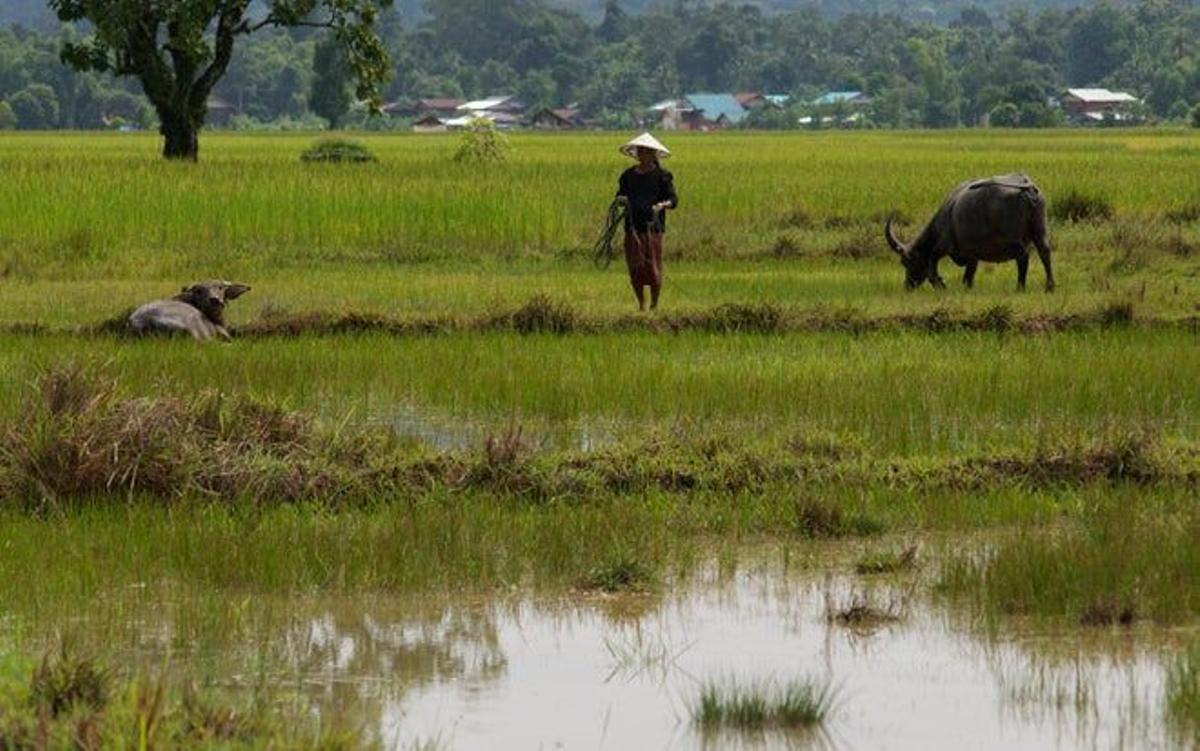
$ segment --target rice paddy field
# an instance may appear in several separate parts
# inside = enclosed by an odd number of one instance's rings
[[[598,269],[592,253],[621,169],[620,134],[513,135],[505,164],[458,164],[456,136],[361,135],[379,161],[363,165],[301,164],[310,135],[205,135],[200,165],[165,164],[149,135],[0,135],[0,748],[249,747],[296,748],[756,747],[1193,748],[1200,736],[1200,135],[1180,129],[667,135],[681,207],[670,219],[662,309],[638,314],[620,262]],[[1057,290],[1048,294],[1036,259],[1021,293],[1013,264],[984,265],[969,291],[944,261],[948,289],[905,291],[903,270],[882,239],[883,219],[896,210],[901,237],[912,238],[958,181],[1016,171],[1028,173],[1048,196]],[[210,277],[252,285],[228,310],[233,343],[127,337],[120,324],[133,307]]]

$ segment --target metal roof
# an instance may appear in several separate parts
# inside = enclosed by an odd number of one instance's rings
[[[1073,88],[1067,90],[1067,94],[1085,102],[1094,103],[1121,103],[1138,102],[1137,98],[1125,92],[1115,92],[1102,88]]]
[[[849,102],[864,96],[862,91],[832,91],[824,94],[813,101],[813,105],[830,105],[845,102]]]
[[[701,111],[706,119],[716,121],[723,116],[731,123],[738,123],[748,115],[747,111],[732,94],[699,93],[698,94],[688,94],[686,98],[694,108]]]
[[[468,111],[485,111],[493,109],[508,102],[515,97],[512,95],[503,95],[499,96],[492,96],[484,99],[465,102],[456,107],[457,110]]]

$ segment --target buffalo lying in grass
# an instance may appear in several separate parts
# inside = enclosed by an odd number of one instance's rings
[[[1047,292],[1055,289],[1051,266],[1051,250],[1046,237],[1046,209],[1044,197],[1035,184],[1024,174],[1013,174],[986,179],[964,182],[954,189],[916,240],[906,246],[897,239],[892,229],[893,214],[885,224],[885,237],[889,245],[899,256],[907,272],[906,285],[909,289],[917,288],[927,280],[935,287],[942,288],[946,285],[938,273],[938,261],[948,255],[956,264],[965,268],[963,282],[971,288],[979,261],[996,262],[1017,261],[1018,288],[1024,290],[1029,262],[1028,245],[1035,246],[1045,270]]]
[[[235,299],[250,290],[250,286],[219,280],[212,280],[183,288],[182,293],[170,299],[154,301],[141,306],[130,315],[129,322],[130,329],[137,334],[162,333],[186,333],[201,341],[218,336],[227,340],[231,338],[224,322],[223,311],[228,301]]]

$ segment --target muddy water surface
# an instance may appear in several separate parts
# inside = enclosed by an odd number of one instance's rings
[[[240,614],[235,644],[217,636],[199,641],[171,639],[172,625],[151,620],[134,623],[123,648],[152,657],[168,652],[235,692],[262,685],[327,716],[336,715],[389,748],[560,748],[579,749],[797,747],[906,749],[1172,748],[1162,713],[1163,659],[1185,635],[1150,628],[1056,631],[1007,623],[991,637],[924,594],[928,586],[904,579],[866,579],[838,571],[787,572],[776,563],[706,567],[683,583],[663,587],[661,594],[607,595],[578,593],[544,597],[515,593],[495,598],[245,599],[233,609]],[[800,678],[829,681],[836,687],[837,701],[823,729],[789,734],[704,733],[693,725],[689,711],[703,682],[780,683]],[[829,620],[829,613],[855,601],[868,601],[898,619],[852,628]],[[273,612],[267,619],[251,617],[255,608]]]

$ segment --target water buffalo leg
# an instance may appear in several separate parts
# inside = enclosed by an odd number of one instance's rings
[[[1046,279],[1046,292],[1054,291],[1055,285],[1053,277],[1051,265],[1051,249],[1047,241],[1043,238],[1037,238],[1035,242],[1038,254],[1045,271]]]
[[[1016,256],[1016,260],[1018,273],[1018,290],[1024,291],[1026,287],[1026,282],[1029,260],[1027,253],[1022,252],[1021,254]]]
[[[938,269],[939,258],[935,256],[930,261],[930,266],[929,279],[932,286],[937,289],[944,289],[946,285],[944,281],[940,276]]]
[[[965,263],[965,268],[963,278],[963,283],[968,288],[973,288],[974,279],[978,266],[978,261],[970,260]]]

